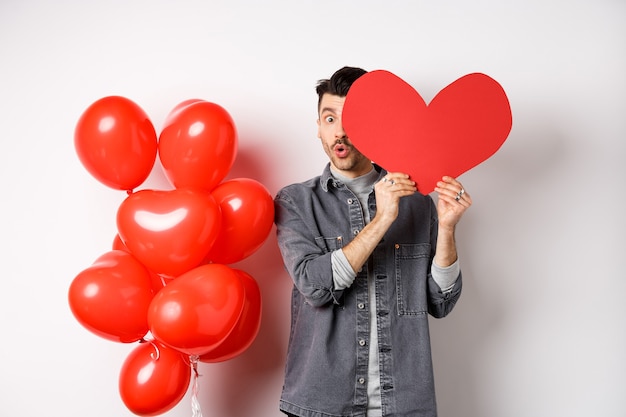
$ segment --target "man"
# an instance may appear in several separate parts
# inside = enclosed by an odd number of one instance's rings
[[[471,203],[471,198],[458,180],[444,176],[435,189],[439,195],[436,207],[431,197],[420,194],[416,185],[408,175],[396,172],[390,173],[374,164],[353,146],[342,127],[341,115],[345,98],[352,83],[367,71],[345,66],[328,79],[318,82],[318,136],[330,161],[320,176],[303,183],[286,186],[275,197],[278,242],[286,268],[293,280],[291,328],[280,410],[289,416],[309,417],[386,416],[421,417],[437,415],[427,314],[442,318],[452,310],[461,293],[461,276],[454,237],[455,226]]]

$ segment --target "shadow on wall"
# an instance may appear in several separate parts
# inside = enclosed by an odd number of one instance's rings
[[[452,314],[441,320],[431,319],[432,344],[439,413],[443,416],[484,417],[494,414],[494,387],[503,382],[494,380],[492,375],[506,375],[506,371],[498,368],[492,354],[501,350],[497,345],[507,343],[501,339],[518,320],[535,288],[519,275],[529,268],[528,260],[534,256],[529,254],[537,238],[545,232],[545,209],[547,196],[557,188],[555,173],[565,169],[571,158],[571,146],[565,137],[548,123],[541,123],[541,116],[532,114],[533,121],[525,125],[522,120],[514,121],[514,131],[496,155],[460,178],[473,197],[473,205],[457,228],[458,246],[464,281],[463,294]]]
[[[263,184],[273,196],[281,187],[285,186],[283,173],[281,173],[279,168],[276,168],[273,157],[273,151],[266,146],[257,144],[248,145],[240,145],[235,161],[225,180],[240,178],[250,178]]]
[[[260,287],[262,299],[262,314],[260,330],[253,344],[238,357],[219,363],[201,363],[199,370],[201,376],[198,381],[200,401],[204,417],[248,417],[253,415],[266,416],[278,416],[282,415],[278,410],[278,404],[282,382],[289,328],[290,312],[290,298],[292,283],[284,268],[276,240],[274,226],[265,243],[254,253],[247,258],[230,266],[247,272],[256,280]],[[264,157],[262,153],[267,149],[252,149],[241,144],[236,160],[225,180],[240,178],[251,178],[263,184],[274,197],[275,188],[286,184],[271,184],[271,175],[277,177],[279,173],[270,171],[273,167],[262,161],[271,160],[271,155]]]
[[[283,268],[275,237],[274,229],[265,244],[254,255],[232,266],[247,272],[257,280],[261,289],[263,307],[261,326],[257,337],[251,346],[241,355],[225,362],[214,364],[202,364],[200,371],[204,376],[199,379],[200,395],[203,410],[207,416],[248,417],[252,415],[280,415],[278,411],[278,402],[282,381],[289,325],[289,303],[291,287],[291,281]],[[268,407],[269,411],[264,412],[263,407]]]

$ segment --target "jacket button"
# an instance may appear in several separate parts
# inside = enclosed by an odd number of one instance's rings
[[[364,339],[360,339],[358,343],[359,343],[360,346],[365,346],[366,342]]]
[[[362,377],[358,379],[358,381],[360,384],[364,384],[365,382],[365,378]]]
[[[358,305],[357,305],[359,309],[364,309],[365,305],[364,303],[358,303]]]

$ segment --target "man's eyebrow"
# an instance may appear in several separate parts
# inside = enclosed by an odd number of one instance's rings
[[[336,114],[336,112],[334,108],[329,107],[325,107],[320,110],[320,114],[327,112],[332,112],[330,113]]]

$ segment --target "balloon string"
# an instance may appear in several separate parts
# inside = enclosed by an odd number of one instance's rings
[[[150,341],[151,344],[155,350],[155,352],[150,354],[151,358],[156,361],[158,361],[160,358],[160,351],[157,344],[154,341]]]
[[[137,342],[141,344],[144,343],[150,343],[154,349],[156,351],[151,353],[150,352],[150,356],[153,360],[158,361],[160,358],[160,351],[158,345],[153,341],[155,340],[147,340],[146,338],[142,338]]]
[[[199,376],[198,367],[198,362],[199,358],[196,354],[190,357],[190,361],[193,373],[192,392],[191,404],[192,412],[192,417],[202,417],[202,413],[200,404],[198,398],[198,380]]]

